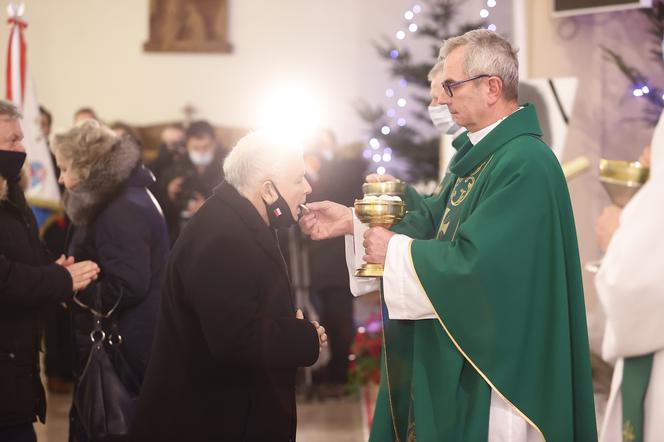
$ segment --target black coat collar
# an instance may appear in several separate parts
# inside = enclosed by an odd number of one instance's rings
[[[272,259],[280,265],[288,275],[286,264],[278,245],[278,241],[274,230],[267,225],[251,202],[246,198],[239,194],[235,188],[224,181],[215,188],[213,198],[216,198],[232,208],[242,220],[245,226],[253,232],[253,236],[260,245]]]

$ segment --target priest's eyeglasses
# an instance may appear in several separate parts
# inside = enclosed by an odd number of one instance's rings
[[[464,80],[449,82],[443,82],[442,85],[448,97],[453,97],[453,89],[465,83],[473,81],[482,78],[487,77],[491,77],[492,75],[487,74],[483,74]]]

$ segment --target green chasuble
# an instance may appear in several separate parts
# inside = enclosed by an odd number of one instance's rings
[[[371,442],[487,441],[491,391],[506,401],[537,432],[550,442],[592,441],[597,440],[585,311],[575,227],[567,186],[560,165],[549,147],[541,140],[541,131],[533,105],[526,105],[506,118],[474,147],[465,134],[455,140],[456,155],[437,195],[421,200],[392,231],[413,237],[410,253],[414,270],[436,313],[437,319],[412,321],[384,319],[384,346],[380,387],[371,434]],[[418,200],[409,193],[406,200]]]

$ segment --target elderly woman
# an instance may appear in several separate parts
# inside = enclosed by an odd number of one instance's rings
[[[192,218],[175,244],[168,268],[155,346],[139,402],[131,439],[135,441],[209,441],[289,441],[295,439],[296,419],[294,387],[296,367],[313,365],[327,339],[323,327],[303,319],[300,310],[296,313],[286,266],[275,237],[275,229],[295,223],[299,208],[311,189],[305,178],[302,151],[284,143],[276,142],[264,133],[257,132],[244,137],[231,152],[224,163],[225,182],[217,187],[214,194]]]
[[[124,367],[139,386],[149,359],[160,301],[160,289],[163,281],[169,245],[165,222],[159,207],[147,189],[154,181],[151,174],[141,164],[139,147],[128,137],[121,138],[95,121],[86,121],[55,138],[53,148],[57,163],[61,170],[60,181],[65,186],[64,207],[74,226],[69,245],[69,254],[80,260],[88,259],[98,263],[101,269],[100,277],[85,290],[79,292],[71,306],[76,347],[76,374],[79,378],[85,367],[91,345],[90,335],[93,325],[92,310],[105,314],[113,312],[103,325],[106,331],[111,326],[114,344],[121,338],[120,353],[126,363]],[[84,429],[80,413],[75,402],[71,415],[70,441],[91,440],[94,435]]]

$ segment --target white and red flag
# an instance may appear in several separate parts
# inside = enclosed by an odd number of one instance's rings
[[[10,4],[7,9],[9,15],[10,33],[8,47],[6,82],[6,98],[18,106],[23,115],[21,125],[24,136],[23,143],[27,153],[27,158],[30,168],[30,184],[26,194],[28,201],[33,208],[58,210],[60,206],[60,195],[54,166],[51,159],[49,147],[41,128],[39,107],[30,71],[27,54],[27,46],[24,33],[27,23],[24,18],[25,6],[22,2],[20,5]],[[38,220],[40,216],[36,213]]]

